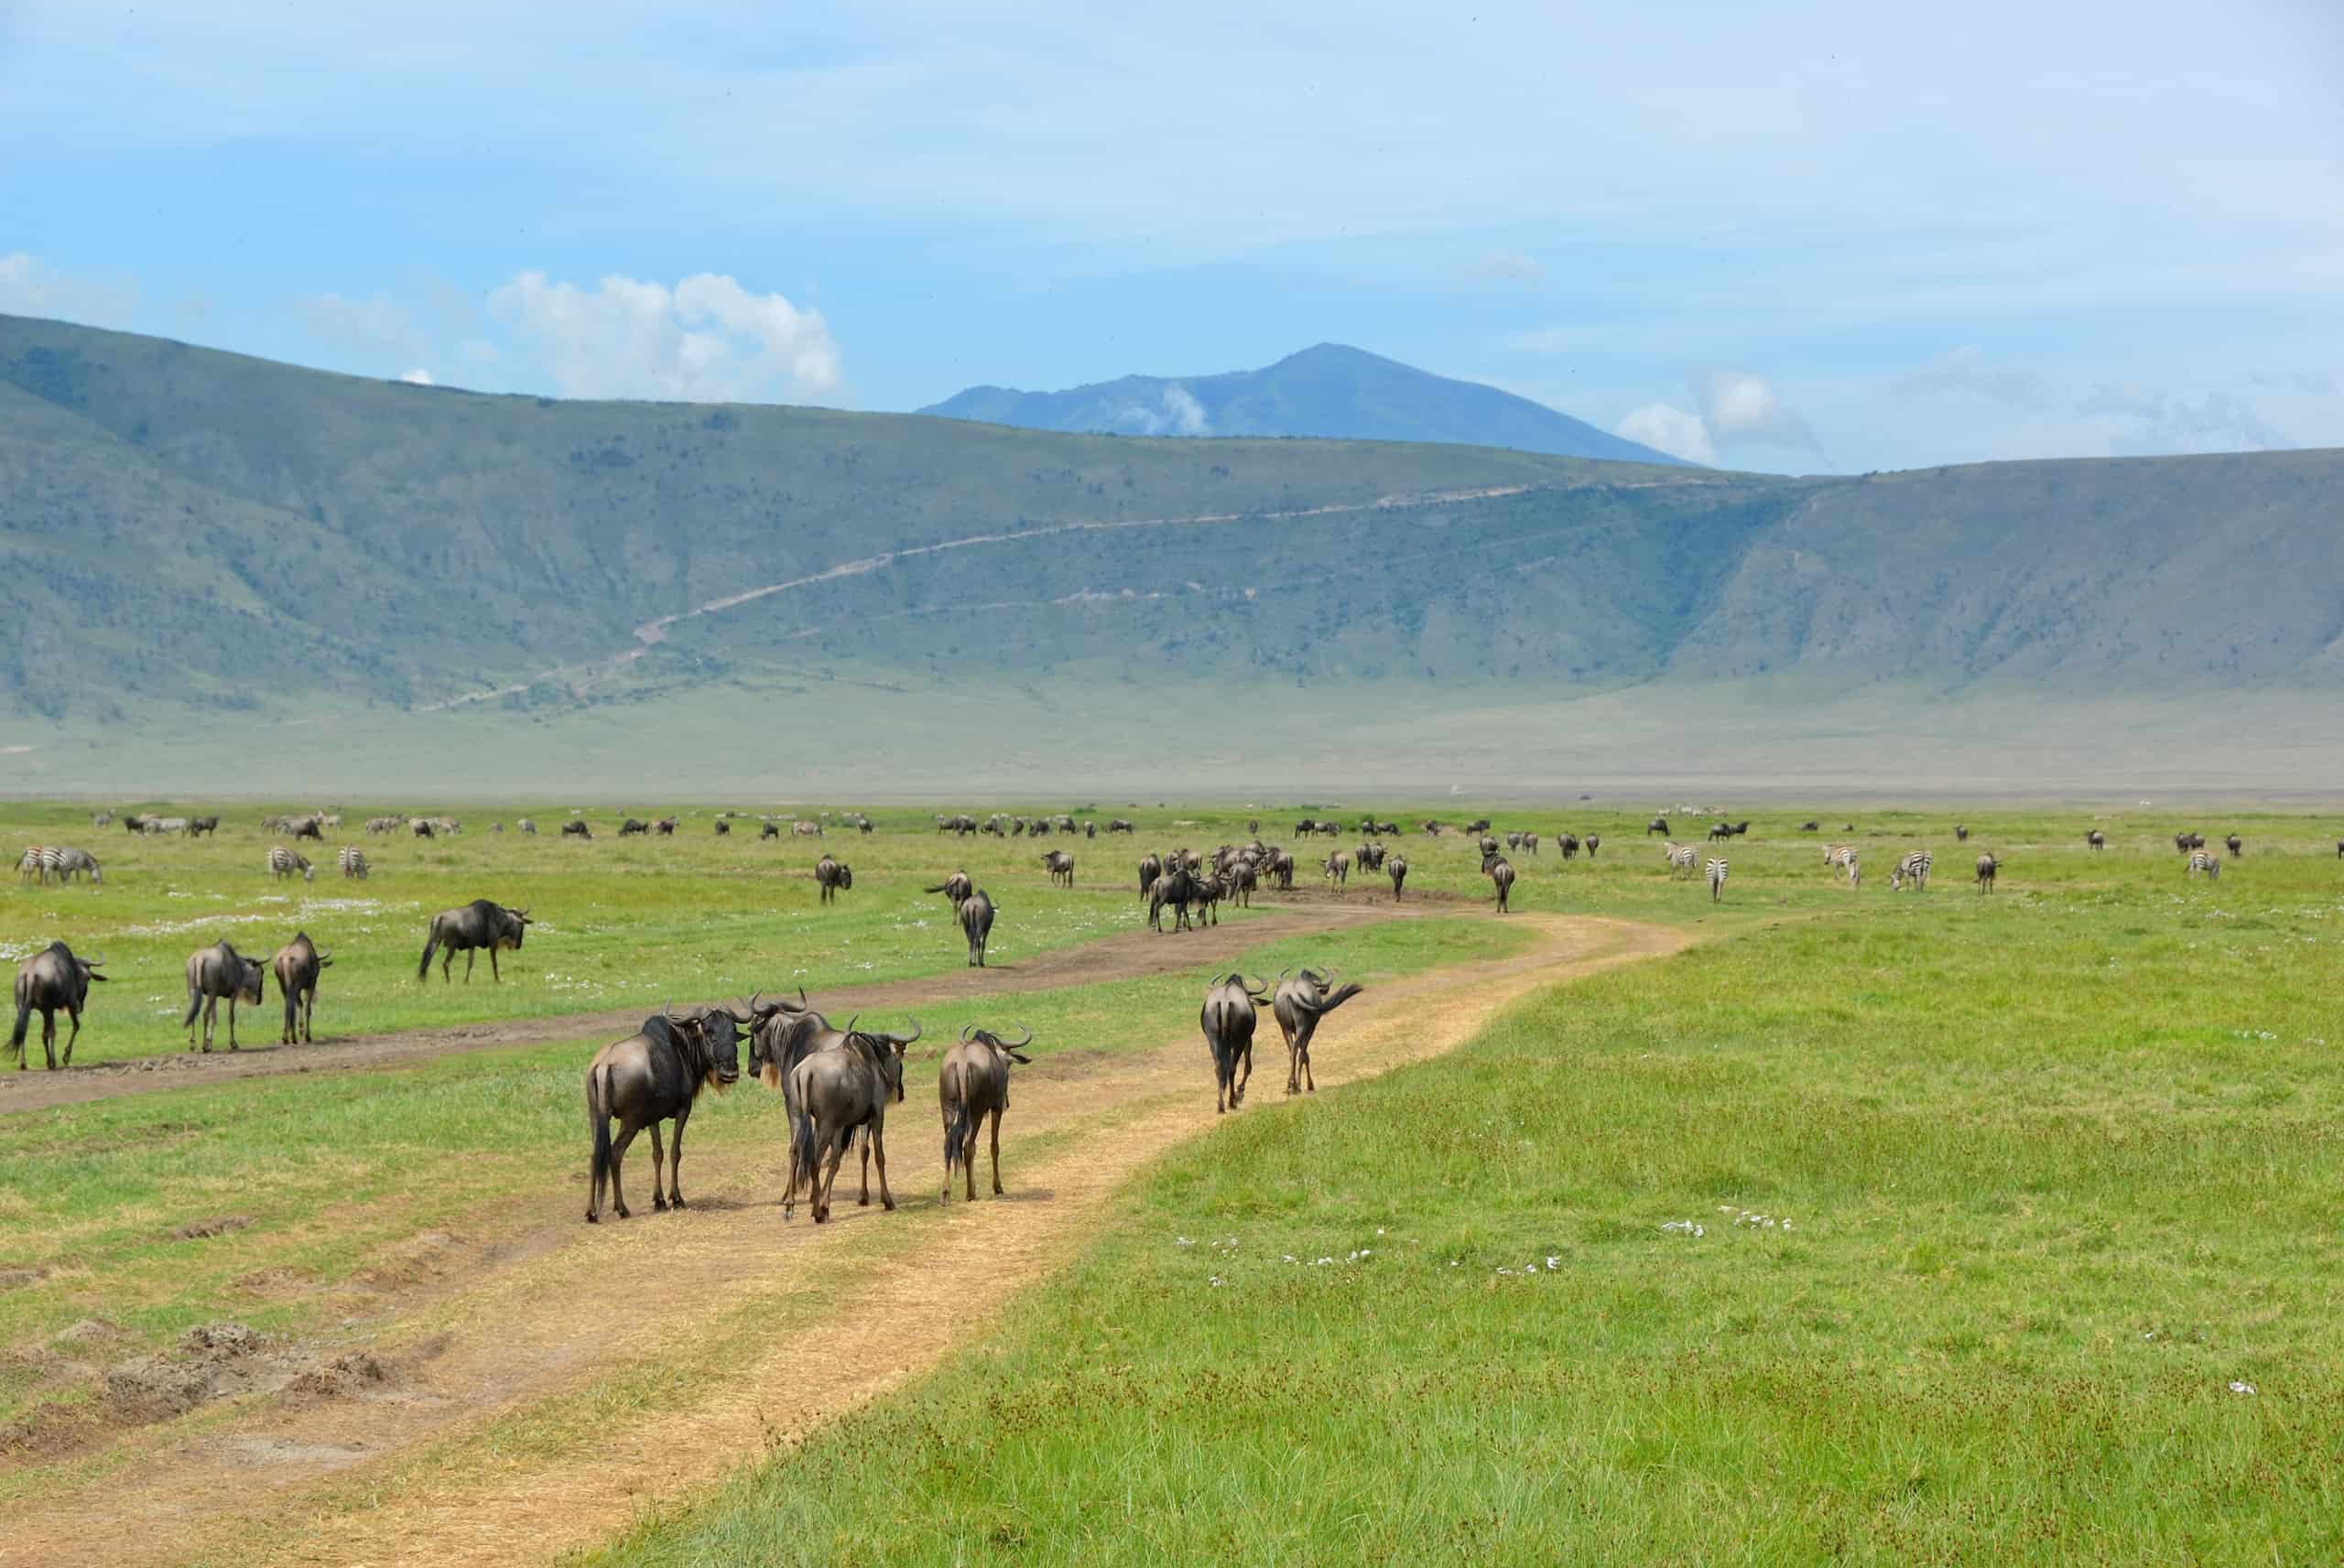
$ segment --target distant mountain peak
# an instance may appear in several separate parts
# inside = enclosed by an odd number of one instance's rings
[[[1192,376],[1132,375],[1054,392],[1029,392],[993,385],[974,386],[918,413],[1043,430],[1162,437],[1300,437],[1482,446],[1561,456],[1683,466],[1681,460],[1499,388],[1438,375],[1354,346],[1322,341],[1261,369]]]

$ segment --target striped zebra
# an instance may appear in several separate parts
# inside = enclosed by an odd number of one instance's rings
[[[290,877],[298,872],[306,881],[314,881],[314,871],[309,861],[302,856],[282,846],[274,846],[267,853],[267,868],[273,876],[280,880]]]
[[[2218,855],[2198,849],[2190,852],[2186,867],[2186,875],[2202,874],[2209,880],[2218,880],[2220,871],[2221,862]]]
[[[28,846],[22,853],[17,867],[21,879],[31,880],[46,883],[55,850],[43,846]]]
[[[1843,867],[1850,862],[1857,855],[1858,848],[1855,844],[1848,842],[1837,842],[1824,845],[1823,862],[1827,868]]]
[[[1904,856],[1892,872],[1891,892],[1900,891],[1904,882],[1910,881],[1915,891],[1925,891],[1933,862],[1932,858],[1927,851],[1913,851]]]
[[[1713,903],[1720,902],[1723,888],[1727,880],[1729,866],[1726,858],[1711,857],[1706,862],[1707,875]]]
[[[84,849],[69,847],[50,847],[43,850],[45,872],[55,874],[60,883],[71,881],[75,876],[86,872],[93,883],[103,883],[103,873],[97,860]]]
[[[354,847],[345,847],[339,850],[339,866],[344,877],[364,880],[369,876],[369,866],[364,852]]]
[[[1694,874],[1698,860],[1698,851],[1693,846],[1677,844],[1672,840],[1664,840],[1664,853],[1673,879],[1680,873],[1688,877]]]

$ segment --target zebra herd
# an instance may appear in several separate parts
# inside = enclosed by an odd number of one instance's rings
[[[103,874],[98,861],[85,850],[71,847],[31,846],[23,850],[18,868],[21,878],[46,885],[53,876],[61,884],[70,881],[86,872],[93,884],[103,882]]]

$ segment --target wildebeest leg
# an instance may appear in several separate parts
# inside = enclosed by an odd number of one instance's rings
[[[867,1126],[863,1131],[861,1142],[861,1158],[862,1187],[859,1206],[868,1206],[870,1202],[870,1181],[873,1150],[870,1131]]]
[[[443,983],[450,983],[451,979],[450,972],[454,949],[450,946],[444,950],[442,968]]]
[[[817,1167],[814,1188],[810,1197],[814,1222],[827,1223],[830,1216],[830,1198],[839,1168],[846,1151],[846,1142],[852,1136],[850,1129],[846,1139],[834,1140],[825,1133],[817,1148]],[[820,1156],[826,1148],[829,1155],[826,1166]]]
[[[624,1153],[640,1129],[636,1124],[623,1120],[620,1133],[612,1145],[609,1167],[610,1188],[613,1211],[623,1219],[630,1217],[630,1211],[624,1200],[622,1180],[622,1163]]]
[[[493,982],[501,983],[501,971],[499,968],[496,946],[493,944],[489,949],[491,957]]]
[[[1308,1050],[1310,1045],[1307,1033],[1300,1041],[1300,1059],[1306,1091],[1315,1094],[1315,1079],[1312,1075]]]
[[[865,1154],[867,1160],[875,1160],[878,1171],[882,1206],[887,1211],[894,1211],[896,1206],[887,1183],[884,1142],[879,1124],[874,1123],[865,1132]]]
[[[467,948],[467,969],[466,983],[468,984],[472,972],[476,956],[476,949]]]
[[[999,1168],[999,1137],[1004,1108],[997,1107],[991,1112],[991,1151],[993,1173],[993,1191],[995,1195],[1002,1195],[1004,1192]],[[974,1130],[972,1127],[971,1135],[972,1144]]]
[[[685,1200],[680,1191],[679,1179],[681,1151],[685,1126],[689,1113],[689,1105],[688,1101],[685,1108],[677,1115],[672,1133],[668,1183],[670,1206],[678,1208],[686,1206]]]
[[[232,1052],[239,1049],[235,1030],[235,1019],[237,1001],[236,996],[232,993],[228,1000],[230,1048]]]
[[[666,1158],[662,1144],[657,1119],[654,1119],[646,1126],[653,1150],[654,1194],[654,1212],[664,1212],[668,1206],[664,1189]]]
[[[1246,1085],[1250,1080],[1252,1066],[1252,1044],[1250,1039],[1242,1048],[1243,1074],[1234,1086],[1232,1100],[1232,1105],[1241,1103]]]
[[[1295,1033],[1285,1026],[1284,1019],[1279,1019],[1280,1026],[1289,1054],[1289,1079],[1286,1092],[1290,1095],[1299,1091],[1300,1057],[1297,1048]]]

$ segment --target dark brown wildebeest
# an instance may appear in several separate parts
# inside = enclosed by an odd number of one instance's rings
[[[1139,892],[1142,897],[1146,897],[1162,871],[1162,862],[1157,855],[1152,853],[1143,857],[1138,863]]]
[[[1496,838],[1484,834],[1478,841],[1477,847],[1485,857],[1499,852],[1499,844]]]
[[[313,1039],[311,1025],[320,972],[332,962],[331,950],[319,951],[304,932],[274,954],[270,965],[277,980],[284,1009],[284,1021],[281,1044],[310,1043]]]
[[[979,1129],[990,1119],[993,1195],[1003,1195],[999,1167],[1000,1121],[1009,1104],[1009,1065],[1031,1063],[1023,1051],[1034,1039],[1029,1027],[1018,1042],[1007,1042],[993,1033],[968,1024],[939,1067],[939,1092],[944,1135],[945,1166],[940,1202],[948,1205],[956,1163],[963,1173],[966,1200],[975,1200],[973,1162]]]
[[[1362,844],[1355,852],[1356,862],[1363,871],[1380,871],[1386,853],[1384,849],[1380,843],[1367,842]]]
[[[1999,868],[1998,859],[1990,852],[1980,856],[1976,863],[1976,875],[1980,893],[1991,893]]]
[[[440,913],[431,919],[418,971],[418,980],[428,979],[428,969],[435,950],[445,947],[442,962],[443,983],[449,980],[453,954],[461,949],[467,954],[467,984],[479,949],[486,948],[491,954],[493,980],[502,982],[497,955],[500,950],[520,950],[526,926],[533,923],[525,909],[509,909],[486,899],[477,899],[469,904]]]
[[[1568,860],[1575,858],[1580,847],[1579,839],[1570,832],[1558,830],[1554,836],[1554,840],[1562,858]]]
[[[731,836],[731,823],[728,819],[719,818],[714,822],[714,835],[719,836]]]
[[[670,816],[657,821],[654,825],[657,835],[664,837],[673,837],[678,821],[676,817]]]
[[[1405,881],[1408,873],[1408,863],[1404,856],[1393,855],[1386,863],[1385,869],[1391,880],[1395,903],[1402,898]]]
[[[973,890],[972,881],[964,871],[957,870],[941,883],[922,889],[927,892],[942,894],[949,904],[955,908],[967,900]]]
[[[1813,832],[1819,831],[1819,820],[1810,819],[1801,824],[1798,830],[1802,832]]]
[[[1052,884],[1070,888],[1074,886],[1075,871],[1075,859],[1070,853],[1054,850],[1042,857],[1041,863],[1048,873]]]
[[[216,836],[220,819],[217,815],[190,817],[187,832],[189,837],[206,836]]]
[[[618,831],[620,837],[637,836],[647,836],[650,830],[650,824],[645,820],[629,817],[623,820]]]
[[[1305,967],[1290,979],[1283,971],[1273,1001],[1273,1011],[1289,1050],[1289,1079],[1286,1093],[1315,1092],[1309,1056],[1310,1041],[1320,1018],[1362,990],[1361,985],[1348,982],[1335,989],[1329,977]]]
[[[1278,891],[1291,892],[1296,867],[1293,854],[1281,849],[1271,849],[1265,865],[1265,875],[1275,881]]]
[[[1470,833],[1480,834],[1486,833],[1491,827],[1491,820],[1487,818],[1478,818],[1467,825],[1464,830]]]
[[[433,838],[436,835],[435,824],[429,819],[418,817],[411,820],[410,828],[413,836],[421,838]]]
[[[1256,1009],[1271,1005],[1266,982],[1248,982],[1243,975],[1234,971],[1210,979],[1199,1020],[1213,1061],[1217,1078],[1216,1107],[1218,1115],[1239,1105],[1250,1077]]]
[[[1510,890],[1515,879],[1514,868],[1501,856],[1492,854],[1485,857],[1482,867],[1483,873],[1491,879],[1495,888],[1497,911],[1502,914],[1509,912]]]
[[[1969,830],[1965,824],[1956,824],[1954,830],[1957,842],[1966,842],[1969,836]]]
[[[1534,831],[1526,831],[1522,836],[1523,845],[1534,857],[1539,853],[1540,835]]]
[[[225,997],[229,1003],[230,1050],[239,1049],[235,1034],[235,1008],[239,1001],[258,1005],[263,999],[265,968],[259,961],[242,957],[224,938],[189,956],[184,971],[190,1002],[182,1024],[190,1030],[190,1050],[197,1048],[195,1023],[199,1013],[203,1014],[201,1050],[208,1054],[212,1049],[219,1000]]]
[[[585,1077],[585,1098],[591,1130],[589,1223],[599,1222],[606,1180],[614,1212],[623,1219],[630,1217],[622,1188],[622,1160],[635,1133],[648,1128],[654,1150],[654,1211],[688,1206],[678,1186],[682,1138],[693,1105],[704,1087],[726,1089],[740,1077],[739,1027],[755,1014],[754,996],[746,1009],[711,1005],[680,1015],[670,1007],[646,1019],[637,1034],[604,1046],[595,1056]],[[663,1151],[657,1123],[673,1120],[672,1154]],[[614,1140],[609,1127],[614,1119],[620,1126]],[[666,1191],[662,1190],[662,1162],[666,1164]]]
[[[1168,904],[1176,908],[1175,933],[1192,929],[1188,906],[1199,899],[1200,892],[1199,879],[1176,860],[1173,866],[1157,876],[1148,886],[1149,913],[1151,927],[1160,932],[1160,911]]]
[[[21,1070],[29,1065],[26,1044],[31,1013],[38,1010],[42,1015],[42,1040],[49,1070],[59,1066],[53,1014],[60,1009],[68,1013],[71,1029],[64,1051],[64,1063],[70,1066],[71,1050],[78,1036],[81,1016],[86,1008],[89,984],[109,979],[97,971],[104,960],[80,960],[62,941],[53,941],[49,947],[21,961],[13,984],[16,1016],[9,1041],[9,1051]]]
[[[982,890],[977,890],[957,905],[956,914],[969,943],[969,967],[985,967],[985,951],[995,913],[995,906]]]
[[[1111,834],[1118,832],[1127,834],[1135,833],[1135,825],[1126,819],[1116,818],[1109,820],[1105,830]]]
[[[2225,847],[2230,858],[2234,860],[2240,858],[2242,853],[2242,838],[2239,835],[2233,832],[2225,838]]]
[[[761,840],[780,838],[781,830],[777,823],[769,820],[763,822],[759,837]]]
[[[1230,882],[1219,874],[1202,874],[1191,871],[1192,889],[1188,906],[1192,928],[1218,924],[1217,904],[1232,891]]]
[[[591,841],[592,837],[589,824],[581,819],[574,819],[565,823],[560,829],[560,836],[567,838],[573,837]]]
[[[1656,816],[1649,822],[1645,830],[1647,836],[1657,833],[1665,837],[1668,836],[1672,830],[1666,816]]]
[[[1086,839],[1096,839],[1098,826],[1095,820],[1086,820],[1082,825],[1083,834]]]
[[[815,866],[814,875],[819,888],[819,902],[823,904],[832,903],[840,891],[851,891],[852,884],[852,868],[826,854]]]
[[[2107,842],[2105,835],[2101,830],[2095,828],[2088,831],[2087,839],[2088,848],[2093,850],[2104,850]]]
[[[877,1162],[883,1207],[895,1208],[884,1169],[884,1119],[887,1104],[904,1099],[903,1067],[906,1047],[920,1033],[916,1018],[910,1037],[858,1031],[852,1018],[838,1045],[808,1051],[787,1077],[797,1109],[784,1218],[794,1219],[795,1197],[800,1180],[809,1183],[808,1202],[816,1224],[828,1221],[839,1166],[856,1130],[863,1130],[864,1184],[862,1204],[869,1204],[869,1164]]]

